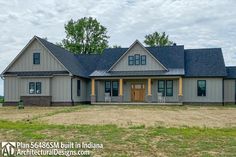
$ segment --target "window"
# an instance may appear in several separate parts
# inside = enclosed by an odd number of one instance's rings
[[[35,82],[30,82],[29,85],[29,94],[35,94]]]
[[[36,82],[36,94],[41,94],[41,82]]]
[[[198,96],[206,96],[206,80],[198,80],[197,83],[197,92]]]
[[[29,82],[29,94],[41,94],[41,82]]]
[[[158,93],[162,93],[162,96],[165,96],[165,81],[163,80],[158,80]]]
[[[118,96],[118,81],[112,81],[112,96]]]
[[[118,96],[118,91],[119,85],[118,81],[105,81],[105,93],[110,93],[110,96]]]
[[[173,96],[173,80],[167,80],[166,83],[166,96]]]
[[[141,55],[140,57],[140,54],[136,54],[133,56],[128,56],[128,65],[146,65],[146,55]]]
[[[40,64],[40,53],[33,53],[33,64]]]
[[[134,55],[135,59],[135,65],[140,65],[140,55],[138,54],[136,54]]]
[[[142,55],[141,58],[141,65],[146,65],[146,55]]]
[[[111,95],[111,82],[109,81],[105,81],[105,93],[110,93],[110,97]]]
[[[77,80],[77,96],[80,96],[81,94],[81,81],[79,80]]]
[[[128,59],[128,65],[134,65],[134,56],[129,56]]]

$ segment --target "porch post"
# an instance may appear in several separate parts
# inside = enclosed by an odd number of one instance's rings
[[[179,77],[179,95],[178,93],[179,98],[179,102],[182,102],[183,92],[183,78],[181,77]]]
[[[92,103],[96,102],[95,89],[95,80],[94,77],[91,81],[91,103]]]
[[[151,78],[148,78],[148,89],[147,102],[152,102],[152,92],[151,91],[152,87],[151,82]]]
[[[148,78],[148,96],[151,96],[152,95],[151,90],[151,78]]]
[[[119,79],[119,102],[122,102],[123,100],[123,79],[121,79],[123,78]]]

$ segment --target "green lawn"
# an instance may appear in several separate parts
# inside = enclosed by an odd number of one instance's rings
[[[4,99],[0,97],[0,103],[3,103],[4,101]]]
[[[17,121],[13,121],[11,118],[7,120],[0,119],[0,141],[12,141],[25,142],[27,143],[33,141],[37,142],[41,141],[66,142],[85,142],[102,143],[105,147],[102,149],[91,149],[92,156],[108,156],[127,157],[146,156],[150,157],[159,156],[174,156],[178,157],[187,156],[201,156],[205,157],[212,156],[235,156],[236,152],[236,128],[234,127],[215,128],[203,127],[172,127],[137,125],[132,125],[128,127],[118,127],[116,124],[106,125],[99,124],[95,125],[84,125],[80,124],[74,125],[60,125],[50,124],[40,121],[41,118],[48,117],[63,113],[70,113],[82,111],[89,108],[100,108],[95,106],[77,106],[79,107],[51,108],[27,108],[23,110],[17,110],[11,107],[4,108],[0,108],[2,116],[8,117],[7,111],[9,110],[9,114],[14,113],[12,116],[19,114],[19,112],[28,113],[34,113],[30,118],[19,118],[19,115]],[[175,112],[179,112],[181,110],[186,110],[190,109],[195,111],[199,110],[197,106],[191,107],[158,107],[148,106],[142,109],[151,110],[149,111],[156,110]],[[137,110],[140,106],[126,107],[120,107]],[[206,109],[210,110],[215,109],[207,107]],[[34,110],[39,114],[35,116]],[[225,107],[218,107],[221,109],[225,109]],[[51,112],[45,112],[49,110]]]

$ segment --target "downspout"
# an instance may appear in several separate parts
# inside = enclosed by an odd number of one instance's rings
[[[236,79],[235,81],[235,105],[236,103]]]
[[[73,95],[73,76],[71,76],[71,100],[72,106],[74,106]]]
[[[225,100],[224,87],[224,79],[223,77],[222,84],[222,104],[224,107],[225,103],[224,105]]]

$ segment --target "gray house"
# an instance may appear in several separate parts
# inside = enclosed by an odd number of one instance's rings
[[[225,67],[223,56],[220,48],[200,49],[184,49],[184,46],[179,45],[158,47],[144,47],[139,41],[135,41],[129,48],[113,48],[105,49],[103,54],[89,55],[75,55],[41,38],[34,36],[25,47],[2,73],[1,75],[4,80],[4,93],[5,101],[4,105],[14,105],[21,100],[28,105],[71,105],[82,102],[101,103],[108,101],[111,103],[128,103],[126,102],[152,103],[235,103],[236,79],[236,67]]]

